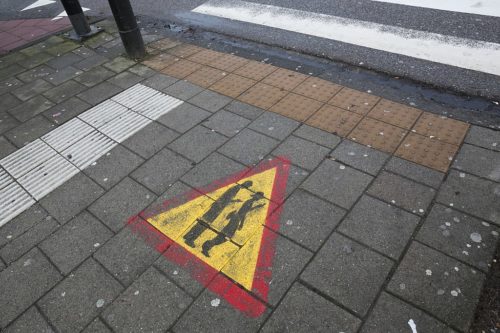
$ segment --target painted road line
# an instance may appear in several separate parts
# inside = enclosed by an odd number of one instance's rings
[[[193,9],[193,12],[281,29],[380,50],[449,65],[496,75],[500,75],[500,44],[480,41],[409,29],[363,21],[269,5],[265,5],[235,0],[213,0]]]
[[[433,0],[373,0],[371,1],[389,3],[402,5],[416,7],[433,9],[456,12],[489,16],[500,17],[500,1],[496,0],[440,0],[439,1]]]
[[[30,5],[27,6],[20,11],[24,11],[35,8],[52,4],[56,2],[55,0],[38,0],[36,1]]]
[[[0,227],[62,184],[109,152],[113,148],[152,122],[147,116],[157,119],[184,102],[140,84],[122,92],[117,99],[121,102],[132,106],[132,109],[110,99],[92,108],[22,148],[0,160]]]

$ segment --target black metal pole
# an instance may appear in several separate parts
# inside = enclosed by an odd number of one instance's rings
[[[140,58],[145,57],[146,53],[142,37],[135,18],[132,7],[129,0],[108,0],[114,17],[125,49],[128,55],[133,58]]]
[[[79,37],[85,36],[91,33],[91,29],[83,13],[82,8],[77,0],[60,0],[76,33]]]

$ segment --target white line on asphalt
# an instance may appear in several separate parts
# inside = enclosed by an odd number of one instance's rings
[[[38,0],[36,1],[30,5],[22,9],[21,11],[23,11],[39,7],[44,6],[55,3],[57,1],[53,0]]]
[[[500,44],[455,37],[363,21],[304,11],[268,5],[264,5],[236,0],[217,0],[208,2],[194,9],[193,12],[271,27],[338,41],[440,63],[496,75],[500,75]]]
[[[482,1],[474,0],[373,0],[371,1],[390,3],[403,5],[417,7],[449,11],[489,16],[500,17],[500,0],[480,0]]]
[[[183,103],[182,101],[141,84],[137,84],[114,97],[92,108],[40,138],[0,160],[0,227],[6,223],[62,184],[109,152],[114,147],[151,123]]]

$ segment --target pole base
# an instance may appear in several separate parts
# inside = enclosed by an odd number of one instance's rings
[[[94,25],[90,25],[90,32],[86,34],[83,35],[79,35],[73,30],[67,33],[65,33],[65,36],[70,39],[73,40],[80,42],[97,34],[104,30],[100,27]]]

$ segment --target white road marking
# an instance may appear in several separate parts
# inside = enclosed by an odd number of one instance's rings
[[[37,0],[37,1],[21,10],[22,11],[23,11],[35,8],[52,4],[56,2],[55,0]]]
[[[236,0],[217,0],[208,2],[194,9],[193,12],[281,29],[333,40],[412,57],[500,76],[500,44],[455,37],[363,21],[304,11],[268,5],[264,5]]]
[[[403,5],[417,7],[465,13],[489,16],[500,17],[500,0],[423,0],[373,0],[371,1],[390,3]]]
[[[64,11],[60,13],[51,20],[53,21],[58,20],[68,16],[66,12],[67,11]],[[84,7],[82,7],[82,11],[85,12],[85,11],[89,11],[91,9]]]
[[[22,148],[0,160],[0,227],[31,206],[36,202],[106,154],[113,148],[152,122],[152,118],[158,119],[184,102],[141,84],[137,84],[112,98],[132,106],[128,107],[110,99],[105,101]]]

